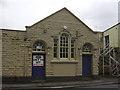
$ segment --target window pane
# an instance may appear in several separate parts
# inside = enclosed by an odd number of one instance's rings
[[[68,37],[66,37],[66,40],[68,40]]]
[[[71,58],[74,58],[74,53],[71,53]]]
[[[68,48],[66,48],[66,52],[68,53]]]
[[[60,57],[61,59],[63,54],[61,53],[60,53]]]
[[[57,53],[57,47],[54,47],[54,53]]]
[[[68,53],[66,53],[66,58],[68,58]]]
[[[63,54],[63,58],[66,58],[65,55],[64,51]]]
[[[36,49],[33,49],[33,51],[36,51]]]
[[[42,51],[42,49],[36,49],[36,51]]]
[[[71,53],[74,53],[74,48],[71,48]]]
[[[57,46],[56,42],[55,44],[54,42],[54,46]]]
[[[60,52],[62,52],[62,48],[60,48]]]
[[[63,48],[63,52],[65,53],[65,48]]]
[[[68,47],[68,44],[66,44],[66,47]]]
[[[74,52],[75,54],[74,50],[76,49],[74,49],[75,47],[74,43],[75,45],[75,41],[73,40],[71,40],[71,58],[74,58]]]
[[[54,53],[54,58],[57,58],[57,53]]]

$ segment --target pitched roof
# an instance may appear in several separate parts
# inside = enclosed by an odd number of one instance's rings
[[[88,28],[93,32],[95,32],[90,28],[82,21],[70,11],[65,7],[60,10],[54,13],[43,19],[30,26],[26,26],[26,28],[30,28],[41,22],[55,14],[65,9],[66,10],[78,20],[84,25]]]
[[[120,23],[118,23],[109,28],[104,31],[105,32],[116,26],[120,24]]]
[[[25,31],[21,30],[17,30],[9,29],[0,29],[0,30],[5,31],[13,31],[22,32],[26,32],[26,29]]]

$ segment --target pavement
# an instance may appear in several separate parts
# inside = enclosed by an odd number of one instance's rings
[[[42,89],[45,89],[54,88],[52,89],[57,88],[74,88],[81,87],[82,88],[92,86],[105,85],[116,84],[120,84],[119,80],[117,79],[119,78],[100,78],[102,79],[92,80],[82,80],[70,81],[56,82],[45,82],[33,83],[35,82],[31,83],[23,83],[25,84],[20,83],[16,84],[17,83],[11,84],[2,84],[2,90],[25,90],[40,89],[38,90]]]

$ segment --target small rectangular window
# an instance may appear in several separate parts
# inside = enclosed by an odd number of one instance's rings
[[[57,55],[58,47],[58,40],[56,39],[54,39],[54,58],[57,58],[58,53]]]
[[[75,41],[73,40],[71,40],[71,58],[74,58],[75,48]]]
[[[109,41],[110,43],[109,36],[108,34],[106,37],[105,35],[105,47],[108,48],[109,46]]]

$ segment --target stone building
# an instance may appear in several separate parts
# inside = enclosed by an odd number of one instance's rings
[[[78,18],[66,8],[64,8],[60,10],[47,17],[31,26],[26,26],[26,31],[12,30],[10,30],[2,29],[2,73],[3,79],[23,78],[38,79],[43,79],[49,77],[74,77],[78,76],[89,77],[98,75],[99,70],[98,69],[99,49],[100,45],[99,38],[99,33],[93,31]]]

